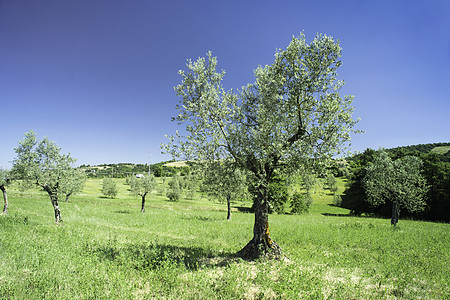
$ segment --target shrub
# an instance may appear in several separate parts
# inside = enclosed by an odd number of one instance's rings
[[[336,206],[341,206],[342,204],[342,199],[340,195],[334,194],[333,197],[333,204]]]
[[[169,184],[169,189],[166,194],[166,195],[169,199],[169,201],[179,201],[181,197],[181,189],[179,177],[179,176],[174,175],[176,176],[171,177],[173,178],[169,181],[168,186]]]
[[[115,198],[117,194],[118,190],[117,189],[116,182],[111,178],[105,178],[103,179],[102,188],[102,193],[107,197]]]
[[[294,193],[291,198],[291,203],[290,205],[292,214],[299,214],[304,213],[309,211],[309,208],[312,202],[312,198],[311,198],[310,194],[308,194]]]

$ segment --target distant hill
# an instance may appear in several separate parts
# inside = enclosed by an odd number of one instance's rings
[[[399,158],[408,155],[418,156],[421,157],[430,153],[435,153],[439,155],[439,161],[450,163],[450,143],[446,143],[442,142],[443,143],[435,143],[414,145],[394,148],[385,150],[394,158]]]
[[[388,151],[392,151],[403,150],[409,152],[417,151],[421,153],[425,153],[435,152],[441,154],[446,154],[450,149],[450,142],[446,143],[443,142],[439,143],[419,144],[417,145],[405,146],[388,149]]]
[[[408,155],[422,157],[431,153],[439,154],[439,160],[442,162],[450,163],[450,142],[441,142],[439,143],[420,144],[416,145],[404,146],[393,148],[387,149],[383,149],[394,159],[396,159]],[[367,151],[374,153],[378,149],[371,149],[367,148],[364,152],[356,154],[346,159],[355,162],[367,159]]]
[[[186,162],[176,162],[173,160],[152,164],[150,166],[147,164],[119,163],[115,164],[104,164],[92,166],[88,165],[82,165],[78,168],[82,170],[90,177],[108,177],[121,178],[132,175],[139,174],[145,174],[149,173],[149,167],[150,169],[150,173],[158,177],[163,176],[169,176],[178,171],[173,167],[178,167],[178,168],[186,166]]]
[[[184,167],[188,166],[187,162],[185,161],[173,161],[166,163],[162,166],[169,167]]]

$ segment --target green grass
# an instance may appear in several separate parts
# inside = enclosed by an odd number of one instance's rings
[[[185,162],[187,161],[174,161],[176,162],[172,162],[164,164],[164,166],[169,167],[184,167],[189,165]]]
[[[270,215],[271,237],[280,245],[287,256],[286,260],[249,262],[232,256],[252,238],[253,215],[238,209],[242,206],[239,202],[233,207],[232,221],[226,221],[226,206],[197,196],[174,203],[166,201],[160,180],[158,190],[146,201],[146,213],[140,213],[140,198],[130,194],[123,180],[117,180],[119,191],[118,197],[114,199],[101,197],[101,180],[88,180],[82,193],[73,197],[70,202],[60,203],[64,226],[54,225],[52,206],[46,194],[36,190],[21,193],[12,187],[9,192],[9,215],[0,216],[0,298],[5,299],[112,299],[180,298],[185,299],[255,299],[259,298],[312,299],[445,299],[450,297],[450,245],[449,224],[401,220],[397,229],[393,229],[387,219],[347,217],[348,211],[331,205],[332,195],[318,188],[313,192],[314,202],[309,213],[301,215]],[[343,191],[343,182],[339,180],[339,192]]]
[[[440,154],[444,154],[448,152],[449,150],[450,152],[450,146],[439,146],[434,148],[430,151],[433,152]]]

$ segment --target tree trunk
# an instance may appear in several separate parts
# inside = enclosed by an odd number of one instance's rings
[[[391,225],[397,226],[396,225],[398,222],[400,210],[399,212],[399,204],[397,200],[394,200],[392,203],[392,208]]]
[[[280,246],[271,240],[269,231],[268,214],[268,206],[267,187],[263,187],[256,197],[254,205],[255,209],[255,220],[252,240],[241,250],[236,254],[245,259],[257,259],[261,257],[279,257],[282,253]]]
[[[55,223],[60,224],[58,223],[62,222],[61,214],[60,209],[58,203],[58,198],[57,193],[49,193],[54,210],[55,214]]]
[[[144,213],[145,211],[145,200],[146,194],[142,195],[141,194],[142,199],[141,210],[140,212]]]
[[[67,195],[66,193],[66,197],[65,202],[68,202],[69,201],[69,197],[70,197],[72,193],[68,193]]]
[[[8,210],[7,212],[8,206],[7,193],[5,188],[4,186],[0,186],[0,190],[2,191],[4,199],[4,205],[3,214],[8,214]]]
[[[228,194],[227,199],[227,220],[230,220],[231,218],[231,198]]]

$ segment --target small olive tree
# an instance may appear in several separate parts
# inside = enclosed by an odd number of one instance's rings
[[[102,184],[102,191],[103,195],[107,197],[114,198],[117,196],[118,191],[116,182],[111,178],[104,178]]]
[[[48,193],[54,210],[56,223],[62,222],[61,214],[58,202],[58,197],[61,192],[63,181],[69,180],[72,167],[72,165],[76,160],[68,155],[60,154],[60,148],[52,141],[46,137],[37,142],[36,135],[33,131],[29,131],[15,149],[17,156],[13,161],[13,165],[12,172],[14,177],[23,181],[23,186],[29,186],[29,184],[34,184],[40,187]]]
[[[425,197],[428,189],[426,184],[426,180],[422,174],[422,162],[418,157],[412,156],[406,156],[393,161],[385,151],[380,151],[378,155],[370,165],[365,169],[366,174],[363,180],[363,186],[366,194],[367,200],[372,206],[379,206],[390,202],[392,206],[392,210],[391,225],[397,225],[401,208],[405,209],[409,212],[419,212],[424,210],[426,205]]]
[[[180,176],[176,174],[168,181],[169,188],[167,191],[166,196],[168,197],[169,201],[176,202],[180,200],[182,191]]]
[[[231,202],[239,198],[245,197],[248,191],[246,181],[246,176],[244,172],[236,167],[236,165],[229,161],[216,161],[212,163],[205,165],[204,168],[202,186],[202,190],[220,201],[226,201],[227,205],[227,220],[231,220]]]
[[[155,182],[154,177],[155,176],[151,175],[149,176],[145,176],[141,178],[138,178],[134,177],[130,178],[130,190],[132,194],[141,196],[141,212],[144,213],[145,211],[145,204],[146,196],[150,193],[155,189]]]
[[[8,203],[6,187],[10,182],[9,173],[8,171],[3,169],[4,168],[0,168],[0,189],[2,192],[4,200],[4,203],[3,214],[8,214]]]

